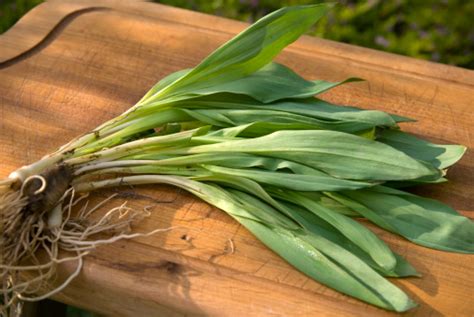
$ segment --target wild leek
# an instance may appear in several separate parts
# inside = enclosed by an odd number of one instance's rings
[[[356,218],[364,218],[385,229],[421,245],[451,252],[474,253],[474,224],[443,203],[408,193],[399,188],[416,184],[445,182],[446,169],[462,157],[466,147],[458,145],[436,145],[400,131],[398,123],[413,120],[379,111],[334,105],[313,97],[342,83],[306,80],[288,68],[271,60],[285,47],[293,42],[330,9],[330,3],[283,8],[261,19],[215,51],[194,68],[176,72],[161,80],[135,105],[126,112],[77,138],[35,163],[22,167],[0,182],[1,241],[2,310],[6,311],[19,300],[40,299],[62,289],[70,279],[57,289],[42,295],[37,292],[61,261],[78,261],[78,273],[84,256],[96,245],[138,236],[119,230],[143,216],[142,212],[119,206],[93,222],[87,209],[72,214],[71,207],[84,198],[81,193],[114,186],[164,183],[179,187],[228,213],[270,248],[302,272],[329,287],[384,309],[404,312],[416,304],[400,289],[384,277],[419,276],[414,268],[373,233],[358,222]],[[118,235],[98,241],[97,235],[112,228],[118,229]],[[38,261],[36,252],[46,250],[50,261]],[[61,258],[60,250],[75,252],[73,257]],[[38,277],[25,278],[25,272],[36,272]],[[128,217],[116,218],[117,212]]]

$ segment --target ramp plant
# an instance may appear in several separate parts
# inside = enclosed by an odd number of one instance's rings
[[[330,3],[283,8],[263,18],[220,47],[195,67],[171,74],[157,83],[139,102],[124,113],[66,144],[37,162],[20,168],[1,182],[1,273],[4,314],[20,300],[38,300],[61,290],[80,271],[83,257],[97,245],[140,235],[125,232],[128,225],[144,215],[123,205],[113,209],[97,220],[85,206],[74,213],[71,208],[86,196],[80,194],[108,187],[160,183],[178,186],[226,212],[297,269],[327,286],[381,308],[401,312],[416,306],[406,293],[387,279],[420,275],[409,263],[357,220],[362,218],[420,245],[451,252],[474,253],[474,226],[472,222],[444,204],[403,191],[406,186],[444,182],[447,168],[459,160],[466,148],[459,145],[438,145],[419,139],[400,130],[397,123],[413,120],[380,111],[333,105],[314,96],[343,83],[304,79],[287,67],[271,61],[283,48],[294,41],[330,9]],[[57,263],[77,260],[77,272],[52,292],[43,291],[44,284],[53,274]],[[106,240],[100,234],[114,229],[116,234]],[[72,251],[75,256],[65,256],[60,251]],[[42,249],[47,259],[36,257]]]

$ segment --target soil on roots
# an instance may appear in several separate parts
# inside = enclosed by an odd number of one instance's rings
[[[80,272],[83,264],[82,258],[97,246],[112,243],[121,239],[128,239],[171,230],[175,228],[158,229],[145,233],[131,233],[131,226],[151,213],[146,209],[138,211],[128,207],[126,202],[103,213],[97,214],[98,210],[115,197],[117,194],[112,195],[93,206],[89,206],[86,194],[77,196],[73,188],[68,188],[56,202],[61,216],[59,224],[53,227],[47,225],[51,210],[46,210],[30,212],[34,209],[28,209],[32,200],[24,194],[24,186],[18,190],[11,189],[0,196],[0,224],[1,228],[0,247],[1,252],[0,265],[2,284],[0,296],[4,298],[0,305],[0,316],[18,315],[21,311],[21,302],[40,300],[49,297],[65,288]],[[56,275],[57,264],[68,261],[77,261],[77,269],[64,281],[59,286],[53,282]]]

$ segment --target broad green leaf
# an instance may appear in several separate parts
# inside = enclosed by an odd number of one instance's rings
[[[466,150],[466,146],[456,145],[440,145],[431,143],[404,132],[395,130],[383,130],[378,138],[376,139],[395,148],[418,160],[426,161],[438,169],[444,169],[456,163],[462,157]]]
[[[425,176],[438,176],[440,172],[413,159],[403,153],[392,148],[382,143],[355,136],[350,134],[333,131],[317,130],[310,130],[306,131],[280,131],[261,137],[244,140],[238,140],[193,147],[182,151],[183,154],[193,154],[214,152],[218,153],[225,152],[240,152],[274,157],[292,161],[316,168],[338,178],[375,181],[388,180],[404,180],[415,179]]]
[[[123,184],[165,183],[180,187],[192,193],[207,202],[223,210],[233,217],[248,229],[264,243],[305,274],[339,291],[386,309],[398,311],[405,311],[415,306],[414,302],[402,291],[379,275],[361,260],[343,248],[327,240],[303,230],[289,230],[277,225],[270,225],[264,222],[256,213],[264,212],[269,214],[277,212],[269,206],[263,210],[255,210],[254,202],[226,191],[215,185],[210,185],[197,182],[181,177],[173,176],[164,176],[142,175],[125,177],[111,183],[107,181],[98,181],[89,186],[96,188]],[[76,184],[77,191],[81,191],[85,189],[81,184]],[[326,256],[321,250],[322,248],[331,256]]]
[[[347,216],[355,217],[359,217],[360,215],[352,210],[352,209],[327,196],[320,192],[315,192],[311,194],[312,196],[312,200],[316,201],[319,204],[331,210]]]
[[[378,126],[396,127],[396,123],[389,114],[381,111],[373,110],[364,110],[353,107],[345,106],[337,106],[316,98],[298,99],[292,99],[265,104],[260,103],[254,99],[245,96],[232,94],[221,94],[223,93],[209,96],[191,99],[184,102],[177,102],[172,106],[192,109],[196,108],[207,109],[248,109],[271,110],[301,115],[327,121],[339,121],[363,124],[362,129]]]
[[[279,227],[291,230],[296,230],[300,228],[296,223],[286,216],[278,212],[269,205],[264,203],[257,198],[239,191],[233,191],[232,196],[243,205],[245,205],[245,209],[268,226],[272,226]]]
[[[267,103],[282,99],[293,98],[304,98],[313,96],[319,94],[339,85],[350,82],[359,81],[359,79],[351,78],[341,82],[329,82],[321,80],[313,80],[315,81],[306,80],[288,68],[278,63],[269,63],[253,73],[241,78],[235,80],[219,82],[211,86],[207,86],[202,88],[196,88],[179,97],[180,100],[221,93],[228,93],[246,95],[263,103]],[[153,88],[155,90],[163,86],[163,80]],[[186,72],[180,72],[181,75]],[[168,82],[168,78],[164,79]]]
[[[305,32],[331,8],[333,4],[318,4],[316,5],[285,7],[262,18],[212,53],[193,69],[145,99],[141,104],[151,103],[158,100],[171,99],[179,100],[179,96],[191,92],[227,82],[234,81],[249,75],[266,65],[285,47],[294,41]]]
[[[250,134],[257,135],[266,134],[280,130],[303,130],[320,129],[333,130],[353,133],[371,128],[369,124],[351,121],[333,121],[323,120],[302,115],[294,114],[287,112],[263,109],[196,109],[188,110],[183,109],[188,115],[204,123],[213,125],[217,127],[229,127],[233,128],[242,127],[240,134],[246,131],[245,136]]]
[[[274,110],[278,110],[327,120],[346,121],[351,121],[365,123],[372,127],[378,126],[397,127],[396,123],[390,114],[377,110],[365,110],[349,106],[343,106],[335,105],[323,100],[316,98],[309,98],[302,100],[291,100],[279,102],[269,106]]]
[[[178,156],[172,158],[160,160],[155,164],[164,165],[190,165],[195,164],[200,165],[204,164],[211,165],[216,165],[234,168],[240,168],[261,167],[267,170],[274,171],[284,169],[288,169],[295,173],[311,175],[321,175],[321,172],[309,167],[296,163],[276,158],[268,157],[236,152],[237,153],[207,153]]]
[[[343,195],[352,200],[352,207],[359,213],[376,224],[390,231],[397,233],[418,244],[432,248],[454,252],[467,253],[474,253],[474,223],[468,218],[464,217],[448,206],[436,201],[385,187],[381,187],[373,190],[369,189],[343,192]]]
[[[214,153],[208,153],[185,155],[181,155],[170,157],[163,157],[162,153],[139,154],[134,157],[130,157],[129,159],[139,159],[144,160],[157,159],[154,164],[164,166],[176,166],[207,165],[215,165],[232,168],[248,168],[259,167],[268,171],[289,170],[295,174],[318,176],[324,177],[328,177],[328,175],[318,170],[301,164],[286,160],[276,158],[236,152],[222,153]],[[372,183],[368,184],[368,186],[375,185]]]
[[[384,183],[384,186],[386,186],[394,188],[402,188],[409,187],[426,184],[427,183],[432,184],[436,184],[443,183],[448,181],[445,177],[441,177],[431,180],[424,180],[420,179],[411,181],[392,181]]]
[[[264,243],[301,271],[319,281],[342,292],[386,309],[398,311],[405,311],[415,306],[414,302],[410,300],[408,296],[395,286],[386,280],[361,260],[343,248],[322,237],[303,230],[289,230],[279,227],[262,225],[262,223],[253,221],[248,218],[241,219],[235,218],[260,239]],[[230,191],[245,209],[253,206],[253,201],[248,201],[245,194],[235,195],[236,191]]]
[[[208,176],[192,178],[201,181],[208,181],[217,182],[226,186],[230,186],[246,193],[257,196],[271,206],[282,213],[291,218],[305,228],[315,234],[321,235],[349,251],[354,254],[372,267],[386,276],[400,277],[403,276],[419,276],[415,269],[399,255],[394,254],[396,262],[394,267],[391,269],[384,268],[378,264],[364,251],[351,241],[333,229],[334,227],[315,215],[303,210],[297,206],[275,200],[257,183],[253,181],[244,178],[225,175],[211,175]],[[313,193],[312,196],[319,194]],[[273,194],[276,191],[272,190]],[[257,203],[253,202],[254,206]]]
[[[391,251],[382,240],[381,240],[373,233],[365,227],[353,219],[332,211],[321,205],[311,199],[311,194],[307,194],[297,193],[293,191],[280,192],[279,197],[280,197],[303,207],[310,211],[330,224],[347,238],[372,257],[373,260],[385,270],[390,270],[394,268],[396,264],[396,259]]]
[[[321,129],[338,131],[350,133],[371,139],[373,139],[372,134],[367,132],[365,124],[350,122],[337,122],[323,123],[316,126],[312,126],[302,123],[280,123],[270,122],[254,121],[254,122],[238,126],[220,129],[210,133],[210,135],[221,136],[244,137],[249,138],[263,136],[275,132],[285,130],[309,130],[313,129],[317,130]]]
[[[203,167],[213,172],[221,174],[243,177],[251,179],[259,183],[266,184],[299,191],[334,191],[346,189],[355,189],[373,186],[373,183],[352,181],[348,180],[338,179],[322,173],[318,175],[309,175],[280,172],[267,171],[256,169],[239,169],[208,165],[203,165]]]
[[[416,305],[408,296],[395,286],[373,271],[356,257],[351,257],[349,252],[345,253],[335,245],[332,254],[336,261],[330,258],[313,246],[322,242],[310,234],[289,231],[266,226],[261,223],[244,218],[237,220],[269,247],[302,272],[320,282],[348,295],[358,298],[372,304],[383,308],[400,312],[408,310]],[[359,266],[358,270],[348,271],[346,267],[342,267],[336,260],[349,261],[348,265]]]
[[[368,254],[351,241],[335,230],[333,226],[326,222],[321,218],[302,209],[295,205],[275,200],[259,185],[255,182],[244,178],[224,175],[214,175],[192,177],[196,180],[209,182],[216,182],[223,185],[232,187],[252,195],[256,195],[261,199],[274,208],[295,221],[295,223],[289,222],[280,214],[275,212],[273,216],[267,219],[271,213],[266,205],[254,198],[249,198],[252,211],[256,205],[267,212],[264,213],[256,211],[254,215],[261,219],[273,224],[277,221],[287,228],[294,229],[299,229],[295,224],[296,222],[308,230],[315,234],[321,235],[349,251],[354,254],[376,270],[387,276],[399,277],[402,276],[418,276],[416,270],[399,255],[394,254],[396,261],[395,267],[392,270],[384,268],[372,260]]]
[[[264,243],[301,271],[315,279],[337,290],[383,308],[398,311],[406,311],[416,305],[399,289],[379,275],[358,258],[335,244],[304,231],[287,230],[281,227],[270,226],[259,221],[257,216],[248,211],[246,207],[253,206],[253,201],[249,203],[244,200],[241,195],[239,200],[234,196],[230,198],[227,193],[217,187],[203,184],[183,187],[184,189],[198,187],[191,192],[213,205],[226,211],[254,234]],[[331,258],[325,256],[316,246],[321,246],[325,247],[326,252],[331,253]],[[272,208],[266,208],[269,212]]]
[[[401,256],[393,252],[396,260],[396,264],[394,268],[390,270],[385,269],[379,265],[363,250],[339,232],[334,230],[332,226],[314,214],[305,209],[288,202],[280,202],[295,213],[296,213],[298,217],[296,217],[303,227],[312,233],[320,235],[350,252],[370,266],[385,276],[394,277],[421,276],[402,256]]]
[[[259,197],[261,199],[276,209],[298,222],[300,221],[294,218],[294,216],[288,208],[285,208],[268,194],[265,189],[256,182],[250,179],[231,175],[227,175],[216,173],[211,174],[213,175],[199,176],[193,176],[192,179],[200,181],[207,181],[216,182],[220,184],[223,184]],[[315,200],[322,205],[334,211],[345,215],[354,216],[360,216],[347,207],[317,192],[312,192],[312,199]],[[284,165],[281,163],[280,167]]]
[[[269,63],[257,71],[250,75],[240,79],[211,87],[205,89],[203,94],[200,90],[191,92],[196,95],[205,94],[212,94],[226,92],[247,95],[263,103],[269,103],[277,100],[291,98],[303,98],[313,96],[328,90],[334,87],[348,82],[359,81],[359,79],[352,78],[341,82],[329,82],[321,80],[310,81],[303,78],[285,66],[277,63]]]
[[[297,229],[301,227],[297,219],[285,208],[280,204],[273,199],[258,183],[252,180],[240,177],[236,177],[231,175],[226,175],[215,173],[210,175],[193,177],[191,179],[200,181],[218,183],[216,184],[222,185],[236,189],[258,197],[265,202],[271,206],[279,211],[287,217],[294,220],[293,227],[289,223],[285,223],[285,227],[292,229]],[[276,214],[278,219],[280,214]]]
[[[296,205],[292,202],[288,201],[284,202],[277,199],[272,201],[280,208],[286,209],[285,213],[290,216],[303,227],[310,232],[321,236],[342,247],[356,256],[370,266],[385,276],[397,277],[412,276],[420,276],[418,272],[404,259],[400,255],[393,253],[395,257],[396,261],[395,267],[390,270],[385,269],[379,265],[364,251],[340,232],[335,230],[334,227],[315,214],[306,209]],[[271,193],[277,196],[283,192],[282,190],[275,191],[271,189]],[[314,196],[315,192],[311,195]]]

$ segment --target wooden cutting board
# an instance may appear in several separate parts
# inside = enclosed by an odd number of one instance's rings
[[[96,0],[47,2],[32,10],[9,31],[0,36],[0,176],[5,176],[20,166],[37,160],[72,138],[123,112],[135,102],[156,82],[170,72],[196,65],[201,59],[245,27],[245,23],[150,3]],[[123,196],[112,203],[127,200],[132,207],[154,206],[152,216],[134,228],[139,232],[173,226],[183,227],[170,232],[101,247],[87,257],[83,271],[73,283],[54,299],[110,316],[196,316],[383,316],[392,314],[338,293],[308,278],[294,269],[265,247],[226,214],[172,187],[149,186],[140,188],[125,188]],[[450,183],[416,189],[418,193],[444,201],[471,218],[474,210],[474,71],[413,59],[315,38],[304,37],[280,54],[278,60],[310,79],[339,80],[354,76],[364,78],[365,82],[343,86],[324,95],[325,99],[338,103],[383,110],[417,119],[419,123],[403,125],[403,129],[437,142],[465,144],[470,148],[465,157],[449,171]],[[472,256],[440,252],[418,246],[368,225],[415,266],[424,277],[394,281],[421,305],[405,315],[413,316],[473,316],[474,265]],[[60,277],[75,270],[75,262],[61,266]],[[106,197],[107,193],[101,191],[94,199]]]

